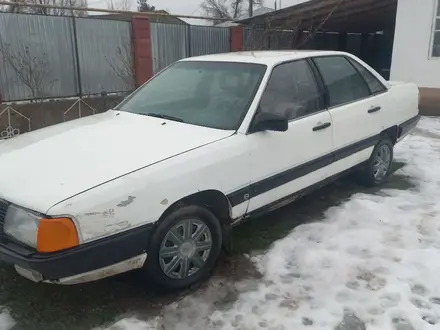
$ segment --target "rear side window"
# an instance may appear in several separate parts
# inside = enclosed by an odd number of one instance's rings
[[[329,57],[321,57],[313,58],[320,72],[328,90],[329,96],[329,106],[332,107],[355,101],[370,96],[371,94],[367,84],[364,79],[344,57],[340,56],[333,56]]]
[[[368,70],[362,65],[356,61],[350,58],[348,58],[351,64],[352,64],[365,80],[371,92],[374,94],[380,93],[386,91],[386,87]]]

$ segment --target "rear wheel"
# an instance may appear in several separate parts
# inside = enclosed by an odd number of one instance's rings
[[[208,277],[211,273],[218,259],[221,249],[222,240],[221,227],[219,221],[215,215],[207,209],[196,205],[185,206],[169,214],[159,225],[152,239],[149,249],[146,263],[144,269],[149,277],[158,285],[169,290],[177,290],[186,288]]]
[[[375,147],[369,159],[366,163],[362,168],[360,174],[360,178],[362,183],[368,186],[376,186],[382,184],[390,173],[392,161],[393,161],[393,144],[391,140],[388,136],[384,136],[378,143]]]

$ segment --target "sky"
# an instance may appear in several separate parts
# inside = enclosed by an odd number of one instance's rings
[[[204,0],[151,0],[148,2],[155,6],[159,9],[163,9],[173,14],[182,14],[189,15],[204,16],[203,10],[199,7]],[[303,2],[303,0],[281,0],[281,6],[282,8],[294,5],[298,3]],[[265,0],[264,7],[274,8],[274,0]],[[279,0],[275,0],[277,1],[277,7],[279,8]],[[197,24],[196,22],[193,23]]]
[[[203,0],[149,0],[148,3],[155,6],[158,9],[162,9],[167,11],[172,14],[177,14],[195,16],[205,16],[200,6]],[[93,8],[106,8],[107,0],[88,0],[88,6]],[[281,0],[281,8],[283,8],[297,4],[305,0]],[[274,0],[265,0],[264,7],[274,8]],[[204,24],[204,21],[196,19],[195,20],[191,19],[186,21],[191,24]],[[131,9],[136,11],[136,0],[131,0],[133,4]],[[280,0],[276,0],[277,2],[278,9]],[[118,0],[113,0],[116,2]]]
[[[204,0],[151,0],[148,2],[157,7],[158,8],[166,10],[174,14],[203,15],[201,8],[200,10],[200,5]],[[282,0],[282,7],[287,7],[303,1],[297,0]],[[270,0],[266,0],[264,6],[267,7],[274,8],[274,1]],[[277,1],[279,5],[279,0],[277,0]]]

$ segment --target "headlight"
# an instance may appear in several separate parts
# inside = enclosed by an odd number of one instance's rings
[[[25,244],[35,248],[37,247],[37,238],[38,228],[40,221],[41,217],[25,210],[12,205],[10,205],[7,212],[5,219],[4,228],[4,232],[8,235],[13,237],[19,241]]]
[[[10,205],[5,217],[4,229],[4,233],[27,245],[37,249],[38,252],[47,253],[55,252],[71,248],[79,245],[79,236],[75,224],[71,218],[43,218],[39,215],[16,206]]]

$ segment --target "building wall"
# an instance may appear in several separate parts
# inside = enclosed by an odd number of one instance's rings
[[[416,83],[422,88],[440,88],[440,58],[430,58],[433,26],[436,9],[437,0],[398,0],[398,4],[393,52],[391,71],[391,80],[408,81]]]

